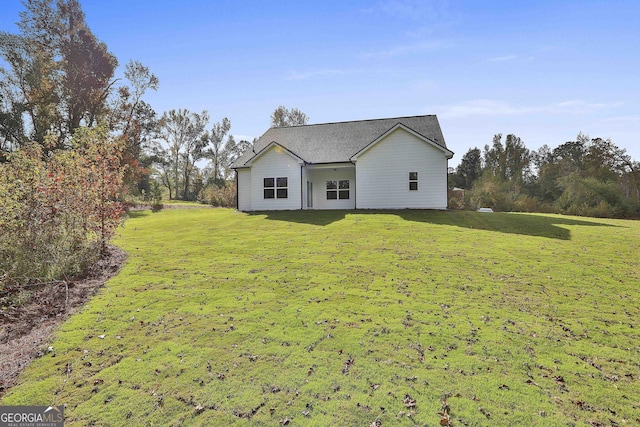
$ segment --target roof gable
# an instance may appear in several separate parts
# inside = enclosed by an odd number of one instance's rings
[[[351,162],[352,157],[382,138],[399,125],[432,145],[442,148],[449,158],[454,154],[447,149],[437,117],[433,114],[423,116],[416,116],[307,125],[287,127],[270,128],[254,143],[254,149],[244,154],[234,162],[233,168],[250,167],[251,162],[270,145],[275,143],[288,151],[297,158],[313,164]]]
[[[304,163],[305,160],[285,147],[278,143],[273,141],[254,154],[252,151],[253,156],[243,165],[249,168],[253,162],[254,162],[266,153],[273,149],[283,152],[289,155],[295,159],[300,163]]]
[[[368,144],[352,156],[351,156],[350,160],[357,160],[358,157],[366,152],[371,148],[384,139],[389,135],[399,129],[401,129],[409,133],[428,144],[444,152],[445,156],[449,159],[453,156],[453,152],[418,133],[404,125],[402,123],[398,123],[390,129],[370,143]]]

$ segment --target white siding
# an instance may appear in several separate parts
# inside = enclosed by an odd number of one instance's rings
[[[313,209],[354,209],[356,200],[355,196],[356,182],[355,169],[352,167],[339,167],[333,168],[307,169],[305,178],[313,183]],[[349,187],[350,195],[349,199],[328,200],[327,195],[326,182],[329,180],[349,180]]]
[[[356,166],[357,197],[355,206],[359,209],[368,209],[387,208],[391,209],[412,208],[446,209],[447,205],[447,159],[443,152],[403,129],[397,129],[357,158]],[[418,191],[409,191],[409,172],[418,172]]]
[[[251,187],[251,169],[245,168],[247,169],[238,169],[237,172],[238,204],[238,210],[243,211],[251,211],[251,198],[252,194]]]
[[[257,159],[256,159],[251,168],[251,210],[257,211],[264,210],[290,210],[301,209],[301,167],[297,159],[286,152],[279,147],[276,146],[271,148]],[[279,177],[288,177],[288,198],[284,199],[264,199],[263,178],[276,178]]]

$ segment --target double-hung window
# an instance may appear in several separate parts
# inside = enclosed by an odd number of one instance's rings
[[[273,178],[263,178],[263,191],[264,199],[281,199],[288,198],[288,177],[277,177]]]
[[[417,191],[418,189],[418,172],[409,172],[409,190],[412,191]]]
[[[326,182],[326,194],[327,200],[346,200],[350,199],[350,184],[349,180],[330,180]]]

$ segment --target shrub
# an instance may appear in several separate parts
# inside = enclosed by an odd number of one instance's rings
[[[0,164],[0,281],[16,283],[36,279],[58,279],[78,275],[99,256],[120,223],[123,206],[117,199],[121,188],[123,172],[120,163],[122,148],[120,143],[110,137],[105,127],[100,127],[93,129],[78,129],[72,141],[74,150],[55,150],[45,157],[41,144],[28,144],[11,154],[8,163]]]
[[[228,183],[223,187],[219,187],[215,185],[211,185],[201,189],[198,196],[198,200],[200,203],[207,204],[217,207],[228,207],[235,208],[237,205],[237,201],[236,196],[237,196],[235,183],[232,184]]]

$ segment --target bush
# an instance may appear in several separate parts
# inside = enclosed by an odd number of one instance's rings
[[[215,185],[210,185],[200,190],[198,197],[199,203],[208,204],[217,207],[226,207],[235,208],[237,205],[237,196],[235,183],[231,184],[227,183],[227,185],[223,187],[219,187]]]
[[[45,156],[41,145],[34,143],[26,145],[10,155],[8,163],[0,164],[0,281],[15,283],[37,279],[51,280],[72,277],[82,273],[90,263],[97,259],[115,232],[123,212],[123,206],[117,199],[122,183],[123,172],[120,166],[121,145],[110,137],[105,127],[93,129],[78,129],[72,141],[75,149],[52,151],[50,155]]]

